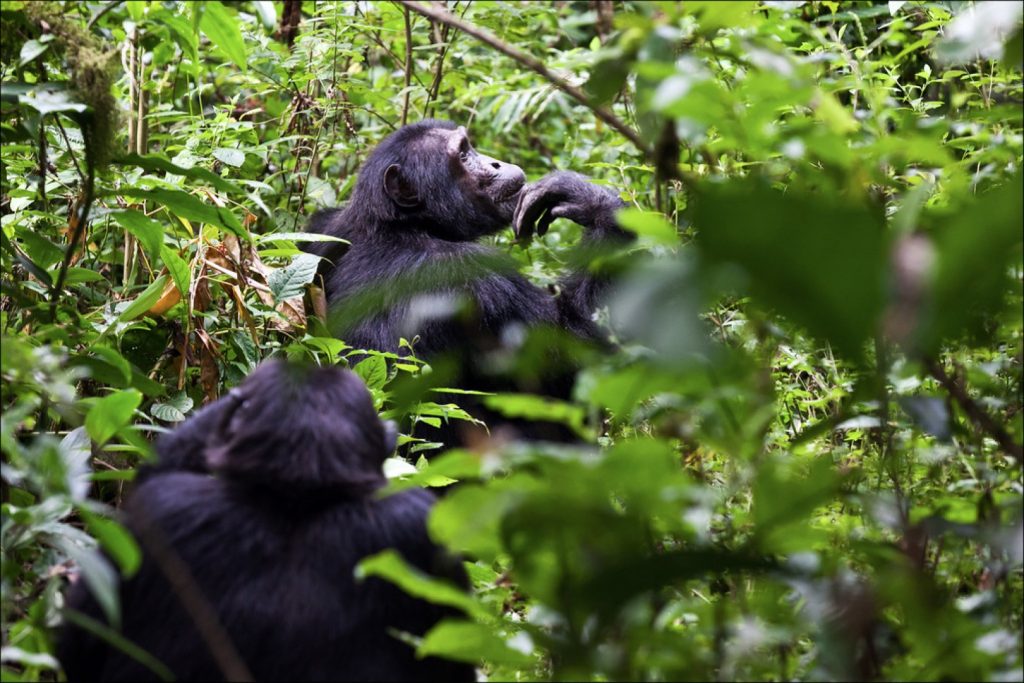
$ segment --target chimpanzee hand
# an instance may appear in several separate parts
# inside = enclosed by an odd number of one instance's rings
[[[615,192],[607,188],[594,184],[581,174],[565,171],[557,171],[549,174],[537,182],[526,186],[521,192],[513,216],[512,224],[516,237],[522,241],[528,241],[534,232],[539,236],[543,236],[555,218],[566,218],[585,227],[589,231],[621,233],[615,222],[615,212],[624,205]]]

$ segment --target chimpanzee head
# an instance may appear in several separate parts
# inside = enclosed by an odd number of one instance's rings
[[[423,229],[435,236],[450,240],[472,240],[509,225],[519,192],[526,181],[521,168],[478,153],[471,145],[465,128],[444,121],[426,120],[400,128],[380,143],[362,167],[351,203],[369,222],[391,228]]]
[[[207,459],[210,470],[228,479],[250,484],[271,486],[285,493],[330,490],[353,496],[366,495],[386,483],[381,464],[395,449],[397,432],[393,423],[381,421],[374,407],[370,394],[360,378],[350,371],[336,367],[314,367],[269,360],[255,370],[242,384],[221,400],[228,403],[208,441]]]

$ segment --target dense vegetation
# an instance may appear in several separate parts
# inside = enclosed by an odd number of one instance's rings
[[[51,681],[60,671],[51,649],[67,575],[78,569],[112,615],[118,610],[110,559],[130,574],[140,551],[117,521],[116,508],[154,436],[235,385],[265,358],[284,355],[342,364],[351,349],[328,333],[313,278],[317,263],[295,241],[314,209],[344,203],[368,149],[403,122],[436,115],[469,127],[476,148],[523,166],[532,181],[552,169],[575,169],[618,189],[630,206],[620,220],[638,233],[631,274],[601,317],[613,323],[618,349],[589,359],[570,403],[543,401],[525,394],[490,396],[488,406],[511,415],[563,420],[581,434],[579,447],[547,447],[494,441],[437,457],[410,425],[466,418],[457,407],[403,394],[403,383],[432,370],[414,357],[375,356],[357,365],[383,415],[404,419],[408,430],[387,469],[394,486],[454,486],[432,513],[432,535],[465,555],[476,593],[467,598],[412,573],[392,554],[369,559],[362,569],[466,612],[423,638],[420,651],[476,662],[491,679],[1022,679],[1022,518],[1022,43],[1020,2],[448,2],[449,15],[409,2],[5,2],[2,8],[2,525],[2,679]],[[553,283],[579,237],[579,227],[559,220],[548,234],[523,247],[507,232],[492,238],[538,283]],[[523,373],[541,359],[518,358]]]

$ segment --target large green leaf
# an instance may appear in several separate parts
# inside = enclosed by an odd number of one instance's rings
[[[154,260],[160,255],[163,242],[164,229],[162,225],[139,211],[132,209],[110,212],[113,218],[139,240],[150,259]]]
[[[173,249],[164,245],[160,251],[161,260],[167,268],[171,276],[183,299],[187,298],[190,290],[191,282],[191,272],[188,262],[184,259]]]
[[[116,561],[123,576],[128,578],[135,574],[141,563],[141,553],[138,545],[132,535],[120,524],[113,520],[102,517],[86,509],[79,507],[78,511],[85,522],[88,530],[99,542],[105,552]]]
[[[1021,263],[1022,245],[1024,241],[1024,193],[1021,188],[1022,178],[1019,173],[999,187],[968,200],[951,216],[940,222],[935,242],[937,262],[932,277],[932,295],[924,311],[919,336],[919,347],[927,353],[934,352],[943,341],[970,335],[978,336],[984,329],[986,317],[1004,308],[1011,288],[1010,265]]]
[[[316,255],[302,253],[296,256],[288,266],[275,270],[268,278],[268,284],[274,297],[275,301],[279,302],[285,299],[301,295],[306,285],[312,281],[316,273],[320,259]]]
[[[119,316],[118,320],[123,322],[132,320],[138,317],[150,309],[160,298],[166,285],[168,279],[168,275],[162,275],[153,282],[134,300],[123,310]]]
[[[91,407],[86,417],[85,426],[90,436],[97,444],[102,445],[108,440],[120,429],[127,425],[131,421],[134,411],[140,405],[142,398],[141,393],[133,388],[112,393],[95,401]]]
[[[361,579],[373,576],[381,577],[397,585],[407,594],[433,603],[457,608],[469,614],[482,616],[486,614],[482,607],[466,592],[438,578],[430,576],[411,566],[394,549],[388,549],[362,560],[356,568],[356,576]]]
[[[239,28],[236,16],[229,12],[220,1],[204,3],[199,26],[203,33],[237,66],[244,71],[248,69],[246,48]]]
[[[759,179],[746,179],[719,183],[703,183],[695,194],[692,217],[699,230],[697,245],[708,262],[738,267],[748,281],[750,295],[852,356],[860,356],[863,342],[875,334],[884,303],[887,252],[881,213],[861,203],[854,203],[824,193],[811,194],[797,190],[777,191]]]
[[[169,174],[182,176],[195,180],[203,181],[217,189],[228,194],[243,194],[242,189],[235,184],[200,166],[186,168],[175,164],[165,157],[158,154],[139,155],[134,153],[114,159],[112,163],[122,165],[131,165],[140,167],[148,171],[161,171]]]
[[[205,203],[193,195],[182,191],[159,188],[149,189],[125,188],[118,191],[118,194],[143,200],[152,201],[166,208],[176,215],[187,219],[209,224],[225,229],[240,237],[250,238],[248,232],[230,210]]]
[[[512,666],[528,667],[535,662],[534,657],[511,647],[508,642],[497,635],[491,627],[468,621],[458,621],[449,619],[441,622],[426,635],[417,650],[418,657],[439,656],[449,659],[474,663],[484,661]]]

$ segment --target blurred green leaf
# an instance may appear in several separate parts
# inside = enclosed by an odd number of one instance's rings
[[[694,198],[693,223],[700,228],[696,245],[711,263],[737,265],[746,276],[753,296],[855,358],[861,355],[861,343],[873,336],[882,310],[887,246],[880,215],[866,206],[821,194],[813,195],[794,190],[782,193],[753,178],[722,183],[703,183]]]
[[[417,650],[417,657],[438,656],[459,661],[474,663],[484,659],[491,662],[513,666],[529,666],[534,662],[533,657],[509,646],[508,642],[496,635],[492,629],[484,625],[466,621],[449,620],[441,622],[427,633]]]
[[[85,426],[90,436],[98,445],[102,446],[119,430],[130,423],[135,409],[140,405],[142,398],[141,393],[133,389],[128,389],[115,392],[97,400],[90,408],[86,417]]]
[[[141,553],[138,545],[130,533],[121,525],[113,520],[102,517],[83,508],[77,510],[84,520],[89,531],[99,542],[105,553],[116,561],[123,577],[129,578],[135,574],[141,563]]]
[[[244,41],[235,16],[219,1],[204,3],[199,24],[202,31],[242,72],[248,70],[248,59]]]
[[[356,578],[363,579],[373,576],[382,578],[397,585],[408,594],[435,604],[454,607],[472,615],[483,615],[482,609],[465,591],[442,580],[428,575],[411,566],[394,550],[386,550],[361,560],[356,569]]]

